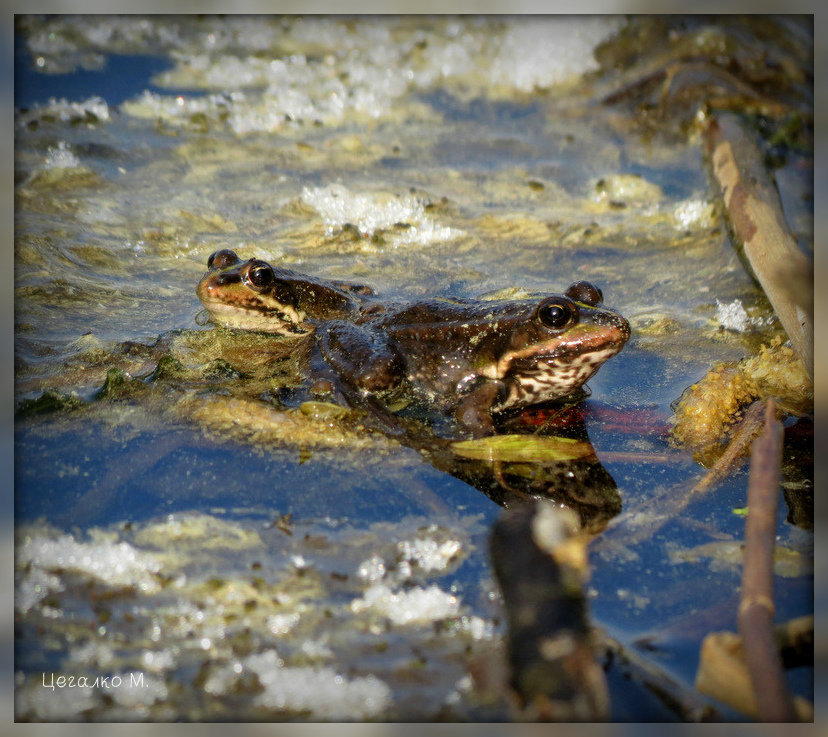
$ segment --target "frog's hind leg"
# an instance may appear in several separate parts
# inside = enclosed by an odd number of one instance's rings
[[[405,372],[405,362],[396,346],[388,341],[384,333],[345,321],[329,321],[317,334],[317,340],[321,354],[330,370],[329,376],[333,375],[336,391],[351,407],[367,411],[367,423],[389,435],[398,436],[405,434],[405,429],[393,412],[386,407],[381,400],[395,392],[401,385]]]
[[[331,321],[325,325],[325,329],[317,332],[320,349],[324,358],[336,372],[344,384],[350,384],[364,393],[377,394],[385,394],[393,391],[398,387],[405,374],[405,362],[397,347],[389,341],[385,333],[344,321]]]

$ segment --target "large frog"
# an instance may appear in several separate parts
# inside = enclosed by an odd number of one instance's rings
[[[320,280],[255,259],[243,261],[232,250],[220,250],[210,257],[207,271],[196,292],[215,323],[228,327],[296,336],[314,333],[319,350],[340,381],[359,396],[387,399],[407,390],[413,397],[454,415],[461,426],[479,436],[493,431],[492,413],[568,397],[577,393],[607,359],[619,352],[630,336],[629,324],[621,315],[603,306],[601,290],[584,280],[571,285],[564,294],[552,294],[539,299],[488,301],[438,298],[407,303],[382,302],[364,285]]]

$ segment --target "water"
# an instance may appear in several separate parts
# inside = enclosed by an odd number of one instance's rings
[[[702,471],[689,452],[668,442],[670,405],[716,361],[739,359],[780,331],[773,321],[740,335],[715,324],[716,304],[740,299],[751,315],[768,315],[767,303],[744,271],[716,214],[699,144],[677,136],[642,138],[618,111],[593,102],[598,82],[574,82],[598,68],[591,49],[621,23],[599,19],[573,26],[495,19],[146,19],[125,18],[25,20],[16,37],[16,397],[19,407],[53,389],[69,409],[19,413],[16,423],[15,525],[30,558],[17,566],[16,714],[23,719],[279,719],[504,720],[510,713],[497,694],[471,682],[475,663],[496,663],[504,643],[502,604],[487,561],[488,531],[501,508],[468,480],[439,470],[413,448],[284,412],[278,389],[257,375],[250,385],[201,370],[218,355],[249,371],[262,346],[239,347],[194,320],[201,308],[194,291],[210,253],[224,247],[324,277],[362,281],[393,298],[443,295],[470,297],[515,287],[531,292],[561,291],[578,278],[594,281],[633,325],[633,339],[590,383],[585,429],[627,510],[662,490],[690,486]],[[589,604],[595,624],[627,644],[646,640],[659,666],[690,689],[701,639],[708,630],[734,628],[741,566],[704,544],[742,539],[746,476],[742,470],[649,539],[613,555],[594,555]],[[39,680],[44,669],[82,676],[144,672],[147,686],[58,702]],[[615,667],[609,673],[614,719],[659,720],[678,716]],[[779,620],[812,611],[812,576],[805,566],[777,579]],[[780,511],[779,542],[808,564],[812,534],[786,521]],[[272,672],[319,690],[317,707],[279,681],[263,686],[262,663]],[[108,561],[107,571],[48,557],[56,539],[69,551]],[[95,401],[112,367],[143,380]],[[149,379],[164,355],[179,359],[184,371]],[[813,488],[807,451],[800,466],[800,488]],[[127,585],[113,574],[123,567],[148,589]],[[539,36],[550,41],[531,55],[519,50]],[[428,548],[456,552],[430,559],[409,552]],[[394,623],[400,610],[413,615],[414,623]],[[376,605],[360,608],[375,584]]]

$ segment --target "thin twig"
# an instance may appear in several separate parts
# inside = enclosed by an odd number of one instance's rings
[[[595,551],[613,549],[619,545],[631,546],[645,539],[649,539],[665,524],[675,519],[684,509],[697,500],[720,480],[733,470],[736,463],[762,427],[763,412],[767,403],[759,400],[750,406],[724,453],[701,479],[688,492],[684,484],[668,488],[637,507],[627,510],[613,519],[603,534],[591,547]]]
[[[786,722],[796,720],[793,700],[786,681],[773,628],[774,611],[773,576],[774,543],[778,502],[783,430],[775,415],[775,407],[772,398],[765,408],[765,428],[753,444],[748,489],[748,515],[745,534],[746,541],[741,600],[738,615],[739,630],[744,644],[746,658],[761,720],[771,722]]]
[[[758,401],[750,405],[732,438],[724,452],[709,470],[692,489],[691,497],[706,492],[717,482],[731,472],[736,463],[762,428],[766,402]]]

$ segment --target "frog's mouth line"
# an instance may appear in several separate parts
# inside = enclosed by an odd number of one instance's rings
[[[275,333],[285,335],[304,335],[312,332],[312,327],[304,322],[304,314],[294,311],[289,312],[275,307],[266,307],[258,305],[254,309],[228,304],[223,302],[201,299],[213,322],[225,327],[253,331]]]
[[[270,300],[264,295],[255,296],[235,289],[229,290],[227,284],[217,284],[212,274],[208,274],[199,284],[196,291],[199,298],[211,317],[212,321],[224,327],[286,335],[303,335],[313,331],[309,326],[304,323],[306,314],[290,305]]]
[[[589,325],[577,334],[569,333],[524,350],[507,353],[497,363],[498,378],[504,381],[507,387],[507,393],[496,409],[500,411],[513,407],[524,406],[565,397],[584,385],[608,359],[617,354],[624,346],[629,336],[628,324],[619,320],[611,324]]]

